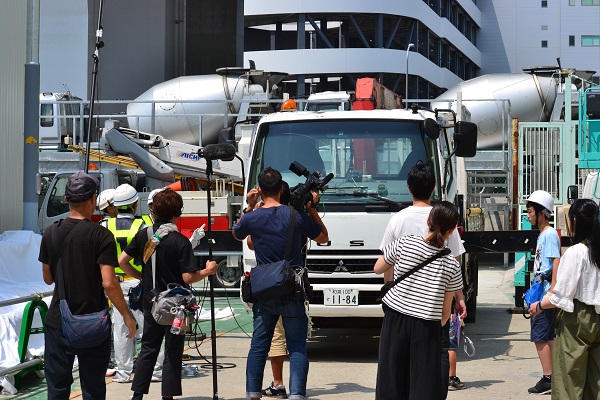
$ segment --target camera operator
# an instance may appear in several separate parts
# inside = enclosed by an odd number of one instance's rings
[[[292,298],[287,302],[283,299],[256,302],[253,306],[254,330],[246,366],[246,390],[248,399],[258,399],[262,396],[261,391],[265,364],[275,326],[279,317],[282,316],[288,350],[290,354],[290,399],[305,399],[308,368],[308,360],[306,352],[306,343],[308,324],[303,302]],[[234,227],[233,234],[237,240],[242,240],[251,235],[255,250],[257,264],[265,264],[283,260],[286,246],[290,216],[290,208],[280,204],[280,197],[283,190],[281,173],[269,167],[260,172],[258,179],[259,187],[248,192],[247,197],[248,205],[242,217]],[[302,265],[302,234],[319,243],[325,243],[329,240],[327,231],[315,207],[318,202],[318,193],[312,192],[312,200],[306,203],[306,213],[296,213],[296,223],[291,254],[291,265]],[[255,209],[260,196],[263,205]]]

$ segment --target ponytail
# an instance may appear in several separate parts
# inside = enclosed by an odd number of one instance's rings
[[[428,242],[432,245],[438,248],[443,248],[445,245],[444,235],[449,231],[455,228],[457,225],[459,217],[458,211],[455,205],[445,200],[434,205],[430,213],[429,218],[430,227],[429,231],[432,235],[428,237]]]

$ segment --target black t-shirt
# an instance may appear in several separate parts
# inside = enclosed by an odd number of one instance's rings
[[[72,313],[76,315],[98,312],[105,308],[107,304],[102,281],[100,263],[117,267],[118,261],[115,249],[115,240],[113,234],[105,228],[91,221],[66,218],[58,223],[58,238],[60,244],[79,221],[84,225],[73,238],[63,253],[61,258],[65,289],[65,295]],[[55,268],[51,263],[54,250],[51,225],[44,230],[38,260],[45,264],[51,265],[51,272],[55,282],[55,286],[53,296],[46,319],[46,324],[54,328],[61,328],[58,285],[63,283],[57,281],[58,277]]]
[[[190,241],[184,235],[174,230],[164,237],[156,248],[156,287],[159,292],[166,290],[169,283],[176,283],[181,285],[185,285],[182,277],[182,273],[187,272],[193,272],[201,269],[198,261],[194,255]],[[141,262],[145,245],[148,240],[147,228],[139,231],[130,243],[124,250],[128,255]],[[152,268],[151,257],[146,264],[142,266],[144,306],[145,309],[151,309],[151,304],[146,298],[148,293],[153,289]],[[154,233],[164,222],[158,221],[153,226]]]

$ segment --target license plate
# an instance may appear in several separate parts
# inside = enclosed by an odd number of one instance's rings
[[[329,289],[325,288],[324,291],[324,306],[358,306],[359,289],[339,289],[335,288]]]

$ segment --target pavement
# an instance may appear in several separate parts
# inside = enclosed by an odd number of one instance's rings
[[[512,314],[507,311],[514,305],[512,279],[513,271],[511,266],[504,266],[499,262],[487,262],[480,267],[479,284],[479,305],[476,322],[465,326],[464,333],[474,342],[475,354],[470,358],[461,350],[458,355],[458,376],[467,385],[467,389],[448,393],[448,399],[476,400],[487,399],[520,399],[528,397],[527,389],[540,379],[541,369],[534,346],[529,340],[529,321],[520,314]],[[308,348],[310,364],[307,393],[312,400],[373,399],[377,368],[378,332],[374,329],[357,331],[349,330],[337,330],[317,331],[309,341]],[[203,329],[210,337],[198,346],[194,344],[184,352],[191,357],[184,364],[198,367],[197,376],[182,378],[184,395],[176,399],[216,400],[245,400],[245,362],[251,338],[242,331],[251,332],[251,318],[235,300],[230,300],[237,314],[235,320],[217,321],[216,333],[217,365],[216,382],[213,378],[212,351],[210,324],[204,323]],[[130,384],[115,383],[107,379],[107,399],[128,399],[131,394]],[[146,399],[160,399],[160,383],[152,383]],[[269,382],[271,375],[268,361],[265,370],[265,387]],[[289,380],[289,365],[286,361],[283,380]],[[23,393],[9,398],[33,398]],[[70,398],[81,398],[80,392],[74,392]]]

